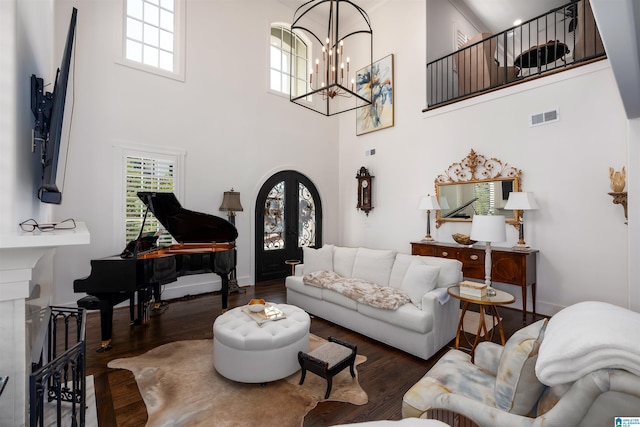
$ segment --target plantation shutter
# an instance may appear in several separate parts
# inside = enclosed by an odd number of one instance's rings
[[[126,168],[126,201],[125,205],[126,243],[137,238],[140,232],[147,208],[137,196],[138,191],[175,192],[176,178],[176,160],[169,158],[158,158],[127,155],[125,160]],[[162,234],[158,240],[158,245],[165,246],[173,243],[171,236],[150,212],[145,222],[143,233],[155,233],[161,230]]]

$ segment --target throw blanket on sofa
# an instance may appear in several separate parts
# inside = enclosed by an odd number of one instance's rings
[[[307,285],[329,289],[339,293],[358,302],[378,308],[393,310],[397,309],[410,301],[409,297],[404,291],[390,287],[380,286],[372,282],[355,278],[345,278],[332,271],[319,271],[311,273],[305,274],[302,281]]]

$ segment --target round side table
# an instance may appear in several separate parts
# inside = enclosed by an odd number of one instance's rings
[[[460,335],[464,332],[463,321],[470,304],[475,304],[479,306],[480,312],[478,328],[476,332],[476,336],[471,348],[471,355],[473,356],[476,347],[480,340],[481,333],[484,333],[485,340],[489,339],[487,328],[485,321],[485,313],[487,309],[494,318],[495,326],[498,330],[500,335],[502,345],[506,344],[501,320],[497,308],[498,305],[505,305],[513,303],[516,300],[514,296],[504,291],[493,288],[496,292],[496,296],[484,296],[479,298],[460,293],[460,287],[456,285],[448,288],[449,295],[464,302],[463,303],[456,334],[455,349],[459,349]]]
[[[292,259],[288,260],[285,260],[285,264],[290,265],[291,267],[291,275],[294,276],[295,274],[295,266],[301,263],[301,261],[296,259]]]

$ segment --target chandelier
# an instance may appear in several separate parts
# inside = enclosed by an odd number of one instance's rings
[[[311,0],[298,7],[294,15],[291,31],[298,36],[291,39],[290,48],[290,101],[327,116],[337,114],[371,104],[371,89],[368,83],[373,55],[373,36],[369,17],[364,10],[349,0]],[[362,64],[359,70],[353,70],[353,62]]]

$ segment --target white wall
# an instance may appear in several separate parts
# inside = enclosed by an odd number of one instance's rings
[[[395,54],[395,127],[355,137],[355,112],[328,119],[267,92],[268,30],[269,22],[290,20],[293,13],[277,1],[188,0],[186,82],[177,82],[116,65],[113,46],[119,40],[116,1],[60,0],[55,2],[55,46],[62,46],[72,5],[79,8],[77,38],[74,125],[62,206],[53,208],[52,219],[74,218],[87,223],[93,237],[90,247],[58,249],[54,272],[55,304],[72,304],[81,296],[73,293],[73,280],[89,274],[89,260],[121,252],[122,242],[114,241],[113,146],[124,141],[187,150],[186,193],[182,204],[189,209],[224,216],[218,209],[223,192],[233,187],[240,192],[245,209],[235,220],[240,233],[238,271],[241,284],[253,284],[254,199],[265,178],[282,169],[296,169],[310,177],[319,189],[324,205],[324,242],[410,251],[409,242],[424,237],[426,214],[415,209],[420,196],[434,191],[433,181],[449,164],[462,160],[472,148],[523,170],[523,189],[535,192],[542,209],[527,214],[526,241],[540,250],[538,270],[538,311],[548,314],[579,300],[597,299],[627,306],[630,296],[627,228],[620,207],[610,203],[608,166],[618,169],[627,163],[628,125],[606,61],[525,84],[429,113],[420,112],[425,106],[426,23],[425,0],[391,0],[369,10],[374,30],[374,59]],[[21,14],[17,22],[16,80],[28,80],[32,68],[54,71],[59,54],[32,53],[43,27],[35,24],[47,16],[41,11]],[[14,206],[2,210],[2,228],[12,227],[28,213],[47,220],[48,210],[18,190]],[[356,171],[366,165],[374,176],[374,208],[368,217],[355,209]],[[16,96],[16,151],[22,151],[32,126],[28,106],[28,88]],[[2,177],[16,182],[16,188],[32,185],[22,174],[31,167],[31,153],[16,154],[15,169],[2,170]],[[531,129],[527,123],[529,114],[560,107],[560,122]],[[446,225],[431,232],[438,240],[451,241],[451,233],[469,231],[466,225]],[[509,228],[507,247],[517,241],[517,230]],[[365,158],[364,150],[375,147],[377,155]],[[31,1],[20,8],[44,2]]]
[[[392,2],[375,11],[371,18],[375,29],[374,60],[395,53],[395,127],[360,136],[354,133],[355,112],[340,117],[340,170],[341,244],[388,248],[409,253],[410,242],[421,239],[426,229],[426,213],[416,210],[419,196],[434,192],[434,179],[450,165],[463,159],[471,150],[498,159],[522,170],[522,189],[534,192],[542,209],[526,214],[525,240],[539,250],[537,311],[548,315],[574,302],[592,299],[628,306],[629,298],[627,226],[620,206],[611,203],[608,168],[620,169],[627,161],[627,123],[608,62],[604,61],[470,100],[425,113],[420,112],[424,106],[424,1],[405,0],[399,8]],[[355,209],[355,171],[364,164],[374,176],[374,208],[368,217]],[[558,107],[560,111],[560,122],[532,128],[528,124],[529,115]],[[470,231],[470,224],[446,224],[431,233],[438,241],[453,242],[450,234]],[[508,227],[508,241],[496,246],[511,246],[517,242],[517,229]],[[364,158],[364,149],[376,148],[376,156]],[[518,288],[507,286],[502,288],[518,295]],[[399,26],[417,31],[397,31]],[[519,297],[514,306],[522,306]]]
[[[263,182],[275,172],[286,169],[297,170],[309,177],[318,188],[323,201],[325,241],[335,240],[337,235],[337,122],[290,103],[288,98],[268,93],[269,26],[271,22],[289,21],[294,13],[275,0],[261,1],[191,0],[186,3],[187,48],[186,59],[186,80],[182,82],[160,77],[123,66],[115,62],[114,47],[121,37],[117,32],[119,15],[116,1],[56,1],[56,10],[65,16],[72,6],[78,7],[74,125],[62,205],[54,209],[56,219],[71,217],[86,222],[91,232],[90,247],[58,249],[56,258],[54,303],[72,304],[83,295],[73,294],[73,280],[90,274],[90,260],[120,253],[125,243],[115,239],[113,185],[120,178],[114,175],[113,146],[125,142],[186,150],[186,194],[181,202],[185,208],[224,217],[226,213],[218,211],[224,192],[232,188],[240,192],[244,211],[235,218],[238,231],[238,276],[240,284],[253,284],[254,270],[253,219],[255,215],[255,198]],[[218,276],[210,275],[167,285],[165,298],[220,288]],[[215,282],[202,284],[202,279]]]

